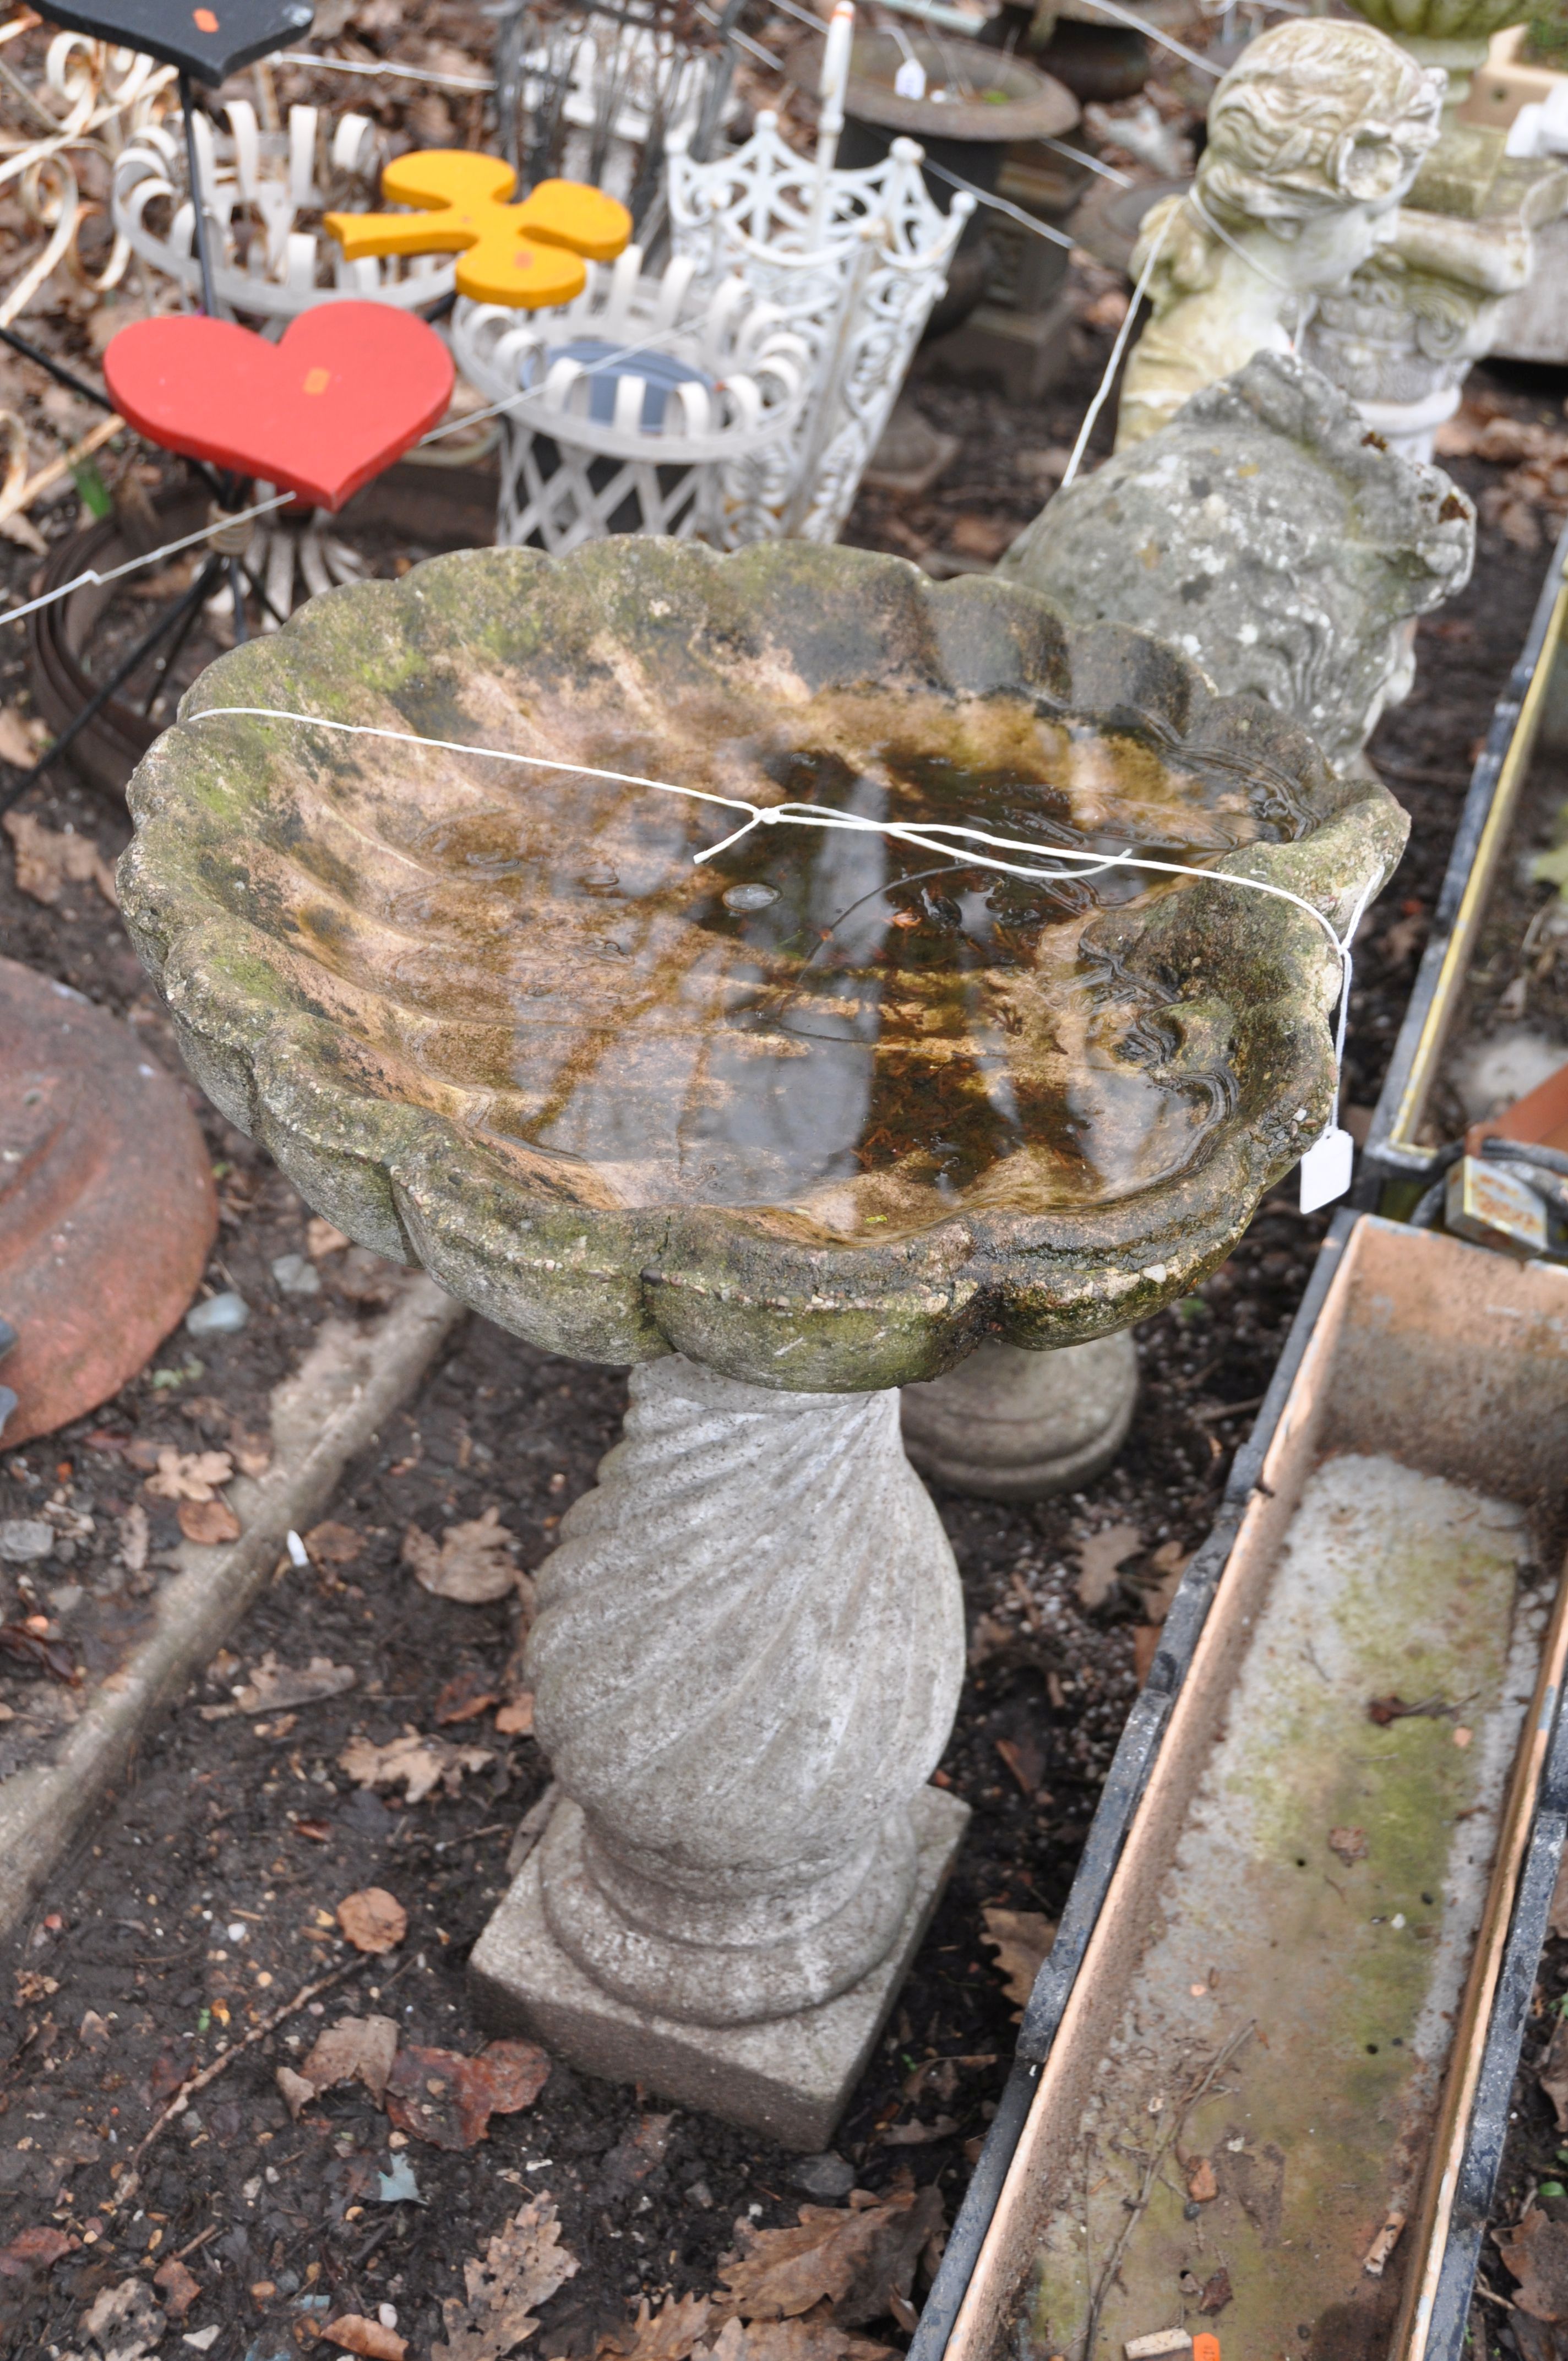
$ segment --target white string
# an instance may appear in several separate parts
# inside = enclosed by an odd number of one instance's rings
[[[29,601],[0,611],[0,624],[18,620],[86,586],[104,585],[200,543],[228,527],[267,513],[297,498],[293,490],[285,490],[246,510],[231,514],[225,512],[214,522],[191,533],[105,571],[89,568],[68,583]]]
[[[1157,262],[1177,214],[1174,205],[1163,223],[1146,260],[1113,347],[1102,379],[1086,412],[1058,489],[1065,489],[1075,477],[1095,423],[1107,398]]]
[[[1216,80],[1223,79],[1225,69],[1217,66],[1209,59],[1159,30],[1129,9],[1117,4],[1115,0],[1090,0],[1090,5],[1142,33],[1145,37],[1178,55],[1187,62]]]
[[[1069,249],[1077,243],[1072,236],[1037,219],[1017,205],[980,188],[970,181],[938,163],[927,155],[923,158],[921,170],[930,172],[973,197],[980,203],[1002,213],[1051,242]]]
[[[1237,873],[1136,856],[1125,851],[1109,854],[1068,851],[958,824],[881,822],[855,814],[797,802],[762,807],[745,798],[619,771],[367,724],[356,724],[286,708],[223,706],[205,708],[181,717],[186,725],[223,715],[291,722],[327,730],[491,759],[559,774],[579,775],[684,797],[750,815],[744,824],[717,843],[693,854],[694,866],[705,863],[743,840],[756,826],[808,826],[879,835],[924,851],[961,855],[964,863],[1031,881],[1057,883],[1096,877],[1114,869],[1143,871],[1232,884],[1290,903],[1321,927],[1341,961],[1332,1127],[1337,1120],[1352,972],[1352,943],[1376,879],[1363,888],[1343,939],[1321,909],[1289,889]],[[1027,866],[994,856],[1010,851],[1053,863],[1051,867]],[[970,851],[971,845],[993,848],[991,852]]]

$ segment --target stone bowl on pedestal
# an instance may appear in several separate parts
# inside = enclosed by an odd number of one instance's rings
[[[1322,927],[1294,903],[1226,881],[1246,876],[1300,895],[1339,929],[1398,858],[1406,822],[1384,789],[1334,776],[1305,734],[1259,703],[1219,697],[1173,649],[1118,626],[1073,631],[1035,593],[982,577],[937,587],[903,560],[792,542],[722,558],[686,544],[624,538],[554,563],[529,550],[478,551],[332,594],[208,669],[131,784],[138,835],[120,871],[125,914],[201,1081],[230,1118],[263,1140],[308,1200],[363,1243],[413,1261],[501,1324],[554,1350],[633,1366],[628,1429],[539,1574],[535,1724],[565,1798],[474,1955],[484,2002],[581,2059],[812,2147],[828,2137],[926,1921],[966,1815],[928,1780],[945,1744],[963,1667],[962,1610],[951,1551],[898,1442],[898,1394],[992,1338],[1039,1348],[1113,1334],[1212,1269],[1330,1115],[1338,960]],[[1068,851],[1123,847],[1208,869],[1203,879],[1121,872],[1090,884],[1000,873],[929,831],[959,825]],[[757,807],[816,807],[830,824],[760,825],[699,864]],[[329,720],[445,743],[339,734]]]

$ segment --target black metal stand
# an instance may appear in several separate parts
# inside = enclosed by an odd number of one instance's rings
[[[181,644],[198,609],[222,578],[227,561],[214,553],[192,584],[120,661],[112,673],[75,714],[44,753],[0,791],[0,815],[10,808],[54,763],[168,633],[184,623],[178,644]],[[154,691],[167,676],[173,652],[166,660]]]
[[[193,128],[194,97],[190,74],[181,71],[178,85],[182,112],[188,171],[193,214],[194,236],[200,269],[202,289],[201,310],[211,318],[216,316],[209,228]]]

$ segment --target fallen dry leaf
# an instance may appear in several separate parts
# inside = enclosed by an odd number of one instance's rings
[[[80,2323],[82,2334],[98,2343],[105,2361],[140,2361],[159,2345],[167,2326],[166,2316],[145,2282],[131,2276],[100,2291]]]
[[[983,1910],[984,1930],[981,1939],[996,1951],[995,1965],[1004,1978],[1007,1997],[1015,2003],[1019,2017],[1028,2001],[1040,1967],[1054,1943],[1057,1925],[1042,1914],[989,1906]]]
[[[475,2057],[413,2046],[400,2050],[387,2079],[385,2105],[394,2125],[444,2150],[468,2149],[486,2137],[491,2114],[516,2113],[532,2104],[548,2078],[551,2063],[543,2051],[524,2040],[502,2040],[489,2044]]]
[[[323,2339],[334,2342],[343,2350],[365,2357],[365,2361],[402,2361],[407,2350],[406,2340],[391,2329],[359,2314],[344,2314],[328,2323],[319,2333]]]
[[[738,2250],[721,2259],[718,2272],[728,2292],[714,2301],[721,2312],[750,2322],[796,2318],[825,2303],[834,2324],[844,2329],[881,2318],[909,2298],[918,2258],[928,2241],[941,2234],[945,2221],[940,2190],[933,2183],[919,2191],[901,2191],[886,2202],[852,2205],[846,2210],[803,2206],[795,2227],[760,2232],[745,2218],[735,2223]]]
[[[313,1527],[302,1536],[305,1547],[313,1563],[318,1565],[341,1565],[354,1563],[361,1554],[365,1545],[363,1536],[350,1526],[335,1521],[326,1521]]]
[[[317,1260],[347,1247],[351,1243],[348,1235],[321,1216],[313,1216],[307,1224],[306,1237],[307,1252],[313,1260]]]
[[[746,2323],[731,2316],[712,2342],[704,2341],[713,2300],[691,2295],[677,2301],[668,2297],[660,2313],[651,2316],[646,2298],[641,2302],[636,2321],[626,2329],[599,2337],[597,2361],[613,2354],[627,2356],[627,2361],[892,2361],[892,2348],[850,2334],[834,2324],[823,2306],[809,2315],[781,2321]]]
[[[1218,2183],[1212,2164],[1207,2157],[1201,2157],[1194,2159],[1188,2171],[1187,2191],[1190,2202],[1200,2204],[1210,2202],[1218,2195]]]
[[[13,842],[16,887],[35,901],[51,906],[59,904],[68,884],[92,884],[110,906],[118,906],[114,873],[91,838],[49,829],[34,817],[11,810],[1,822]]]
[[[1198,2303],[1200,2312],[1206,2315],[1216,2315],[1234,2299],[1228,2271],[1225,2267],[1221,2266],[1203,2282]]]
[[[447,2298],[442,2306],[447,2339],[431,2347],[431,2361],[501,2361],[538,2328],[537,2310],[580,2269],[577,2259],[560,2242],[561,2232],[553,2199],[545,2194],[523,2207],[501,2233],[488,2241],[483,2261],[470,2260],[464,2265],[465,2299]]]
[[[1561,1938],[1568,1935],[1568,1849],[1564,1850],[1549,1910],[1549,1926],[1552,1933]]]
[[[241,1711],[247,1714],[282,1710],[343,1694],[356,1684],[356,1675],[353,1668],[334,1665],[324,1656],[313,1656],[307,1666],[294,1669],[281,1663],[270,1649],[251,1671],[247,1683],[232,1691]]]
[[[496,1675],[473,1666],[460,1671],[444,1684],[433,1703],[433,1717],[438,1726],[446,1727],[471,1719],[500,1702],[500,1687]]]
[[[297,2122],[305,2106],[312,2103],[319,2094],[311,2081],[285,2063],[275,2070],[275,2083],[287,2106],[291,2118]]]
[[[155,1496],[175,1501],[204,1502],[213,1499],[219,1488],[232,1478],[235,1466],[228,1452],[206,1451],[184,1455],[169,1446],[158,1447],[156,1471],[146,1477],[146,1489]]]
[[[367,1954],[379,1954],[396,1948],[407,1934],[408,1916],[402,1905],[386,1889],[371,1887],[348,1894],[337,1906],[337,1920],[345,1938],[356,1949]]]
[[[145,1507],[138,1501],[133,1503],[125,1515],[117,1520],[120,1562],[129,1573],[141,1573],[146,1565],[150,1544],[149,1523]]]
[[[352,2081],[359,2081],[379,2105],[398,2048],[399,2030],[395,2018],[373,2014],[364,2017],[346,2015],[323,2031],[302,2063],[301,2075],[317,2093]]]
[[[531,1734],[533,1727],[534,1699],[532,1692],[522,1692],[505,1704],[497,1714],[494,1727],[498,1733],[505,1736]]]
[[[448,1527],[438,1545],[419,1526],[409,1526],[400,1553],[422,1587],[432,1594],[462,1603],[486,1603],[505,1597],[517,1586],[517,1572],[510,1554],[516,1546],[515,1537],[499,1524],[499,1510],[492,1505],[477,1520]]]
[[[1117,1524],[1084,1537],[1079,1545],[1080,1572],[1075,1587],[1080,1604],[1091,1611],[1103,1604],[1113,1589],[1121,1563],[1142,1550],[1142,1533],[1130,1524]]]
[[[169,2257],[153,2274],[154,2283],[162,2293],[164,2308],[170,2319],[177,2322],[184,2317],[202,2291],[201,2283],[177,2256]]]
[[[850,2334],[834,2323],[823,2306],[812,2315],[781,2321],[743,2323],[738,2317],[729,2321],[712,2345],[695,2348],[693,2361],[893,2361],[894,2349],[872,2340]]]
[[[237,1517],[225,1500],[217,1498],[203,1500],[181,1499],[177,1512],[181,1532],[186,1540],[204,1546],[216,1546],[239,1539],[241,1527]]]
[[[680,2299],[667,2296],[658,2314],[652,2314],[647,2298],[641,2299],[635,2321],[623,2330],[601,2335],[596,2358],[613,2352],[629,2356],[629,2361],[686,2361],[705,2337],[711,2306],[711,2298],[690,2294]]]
[[[1368,1845],[1365,1831],[1357,1827],[1334,1827],[1328,1832],[1327,1846],[1346,1868],[1368,1857]]]
[[[42,2225],[21,2230],[4,2246],[0,2246],[0,2279],[29,2277],[50,2268],[71,2250],[71,2239],[66,2234],[51,2226]]]
[[[1532,2208],[1514,2229],[1496,2231],[1491,2234],[1507,2269],[1519,2283],[1515,2300],[1519,2310],[1536,2319],[1551,2323],[1568,2318],[1568,2224],[1552,2224],[1541,2208]]]
[[[409,1805],[422,1801],[439,1784],[449,1796],[457,1795],[465,1773],[480,1770],[494,1760],[493,1750],[460,1745],[438,1737],[422,1738],[411,1730],[400,1738],[379,1747],[362,1735],[352,1738],[338,1757],[339,1765],[363,1788],[404,1785]]]
[[[1042,1747],[1031,1735],[1018,1741],[1000,1739],[995,1741],[996,1752],[1025,1796],[1032,1798],[1041,1784],[1045,1768],[1045,1758]]]
[[[1568,2024],[1560,2017],[1553,2031],[1547,2057],[1540,2075],[1540,2087],[1552,2103],[1556,2114],[1557,2129],[1561,2133],[1568,2132]]]
[[[7,707],[0,710],[0,761],[14,767],[31,767],[38,751],[29,737],[27,725],[16,707]]]

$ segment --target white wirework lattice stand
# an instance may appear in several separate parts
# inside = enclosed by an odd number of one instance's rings
[[[779,136],[776,115],[763,112],[746,145],[708,163],[693,162],[679,135],[669,143],[668,188],[674,252],[695,265],[699,286],[735,273],[773,306],[810,350],[813,377],[781,471],[776,449],[746,469],[750,504],[771,520],[772,533],[835,541],[890,413],[975,201],[960,192],[946,214],[930,198],[920,171],[923,150],[911,139],[895,139],[887,157],[869,170],[839,170],[795,152]]]
[[[736,276],[702,291],[691,259],[675,260],[661,278],[642,273],[641,250],[633,245],[612,266],[588,265],[588,287],[569,306],[531,313],[460,302],[453,320],[453,346],[463,374],[491,401],[512,402],[505,417],[497,538],[500,544],[541,545],[555,555],[612,533],[628,531],[702,539],[725,549],[773,535],[772,513],[757,501],[755,486],[786,477],[791,433],[798,421],[811,369],[810,349],[772,306]]]
[[[369,118],[348,112],[334,121],[313,106],[291,106],[287,131],[263,131],[248,101],[227,104],[228,133],[216,133],[206,115],[195,110],[192,127],[213,247],[214,294],[223,312],[283,324],[309,308],[343,298],[378,300],[407,310],[426,310],[452,293],[455,258],[439,255],[348,260],[319,225],[326,210],[375,209],[383,152],[378,127]],[[110,203],[114,227],[142,259],[197,298],[202,284],[181,115],[176,112],[159,126],[143,128],[115,161]]]

